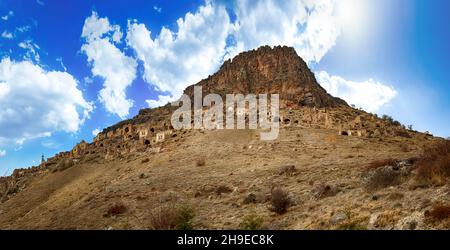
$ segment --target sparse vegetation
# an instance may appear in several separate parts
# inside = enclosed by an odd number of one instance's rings
[[[263,227],[264,219],[254,214],[244,217],[244,218],[240,225],[240,228],[244,230],[259,230],[263,229]]]
[[[141,161],[142,164],[147,163],[151,160],[148,158],[146,158]]]
[[[391,116],[387,115],[383,115],[381,119],[387,122],[391,125],[396,126],[401,126],[402,124],[398,121],[392,118]]]
[[[441,185],[445,184],[447,180],[450,176],[450,141],[446,140],[433,145],[435,146],[425,148],[422,155],[418,159],[415,165],[417,169],[416,181],[423,185]]]
[[[271,211],[275,212],[279,214],[282,214],[286,212],[291,203],[287,193],[281,188],[277,187],[272,190],[270,202],[271,202]]]
[[[192,208],[186,205],[182,205],[178,207],[171,205],[167,205],[165,206],[161,206],[153,210],[150,216],[150,229],[157,230],[175,230],[173,229],[182,230],[191,230],[194,228],[192,222],[192,221],[195,216],[195,214]]]

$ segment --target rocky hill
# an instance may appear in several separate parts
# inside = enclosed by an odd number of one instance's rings
[[[309,69],[304,61],[300,58],[292,47],[280,46],[272,48],[268,46],[264,46],[254,50],[241,53],[232,59],[225,61],[218,72],[194,85],[188,87],[184,92],[190,96],[193,96],[193,87],[197,85],[202,86],[205,94],[209,93],[228,94],[279,94],[281,99],[290,107],[331,107],[346,106],[345,101],[330,95],[318,84],[313,73]]]
[[[82,141],[69,152],[62,152],[31,168],[15,170],[12,176],[0,178],[0,228],[93,228],[98,229],[117,228],[176,228],[176,222],[160,218],[176,218],[174,206],[194,217],[188,224],[195,228],[244,228],[255,223],[265,228],[282,229],[350,228],[443,228],[446,222],[430,220],[437,202],[446,202],[448,198],[445,183],[447,177],[434,174],[424,179],[428,170],[418,165],[425,149],[440,143],[442,139],[407,129],[398,122],[349,107],[343,100],[331,96],[317,83],[314,75],[293,48],[264,46],[255,50],[242,53],[224,63],[218,72],[196,84],[202,86],[204,93],[244,93],[280,93],[280,137],[273,141],[260,141],[258,130],[174,130],[169,120],[175,108],[168,105],[154,109],[143,109],[133,118],[104,129],[91,143]],[[193,85],[184,90],[189,96],[193,96]]]

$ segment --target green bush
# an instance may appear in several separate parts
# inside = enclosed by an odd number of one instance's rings
[[[188,206],[185,205],[178,208],[178,217],[177,222],[176,229],[181,230],[192,230],[193,228],[192,221],[195,216],[193,209]]]
[[[259,216],[252,214],[254,215],[249,215],[245,217],[240,225],[240,228],[244,230],[261,230],[263,226],[264,221],[262,217],[257,217]]]

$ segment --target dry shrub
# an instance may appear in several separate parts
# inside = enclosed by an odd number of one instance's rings
[[[423,153],[416,162],[415,166],[417,169],[416,181],[425,185],[442,185],[446,183],[446,179],[450,176],[450,141],[446,140],[445,141],[437,143],[430,147],[425,148]]]
[[[292,176],[296,174],[296,169],[295,165],[284,165],[279,168],[278,173],[280,175],[285,175]]]
[[[269,197],[262,192],[257,192],[259,193],[250,193],[244,198],[243,203],[243,204],[258,203],[264,203],[269,200],[268,199]]]
[[[104,215],[104,217],[116,216],[124,213],[127,209],[125,205],[121,203],[115,203],[117,204],[113,204]]]
[[[331,185],[327,185],[327,184],[322,183],[318,185],[312,190],[313,197],[316,199],[322,199],[322,198],[335,196],[336,194],[340,192],[340,189]]]
[[[446,205],[438,204],[436,205],[434,205],[431,211],[429,211],[427,210],[424,215],[425,215],[426,218],[432,221],[440,221],[450,218],[450,205]]]
[[[162,206],[153,210],[150,215],[150,229],[157,230],[172,230],[176,228],[177,222],[177,213],[176,209],[172,206]]]
[[[382,188],[383,188],[400,184],[401,180],[401,172],[390,166],[386,166],[384,167],[380,167],[370,172],[370,174],[368,178],[367,179],[366,186],[367,190],[372,191]]]
[[[217,195],[221,195],[223,193],[231,193],[233,190],[227,186],[223,185],[221,185],[217,187],[215,191],[215,192]]]
[[[272,189],[270,203],[271,201],[271,211],[275,212],[279,214],[282,214],[286,212],[291,203],[287,192],[286,192],[282,189],[278,187]]]
[[[198,159],[196,162],[196,166],[198,167],[207,165],[206,164],[206,162],[204,158],[200,158],[202,159]]]
[[[192,221],[195,216],[193,209],[186,205],[181,205],[183,206],[176,207],[172,205],[167,205],[165,206],[161,206],[153,210],[150,216],[150,229],[157,230],[175,230],[173,229],[182,230],[189,230],[193,229]]]
[[[374,170],[382,167],[389,166],[395,166],[398,164],[398,160],[392,159],[393,158],[389,158],[387,159],[381,160],[377,160],[370,163],[369,164],[366,168],[366,170]]]

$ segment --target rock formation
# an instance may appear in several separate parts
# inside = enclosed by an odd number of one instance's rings
[[[343,100],[333,97],[326,92],[317,82],[314,75],[307,66],[305,62],[297,55],[293,47],[279,46],[272,48],[268,46],[264,46],[254,50],[241,53],[234,58],[225,61],[218,72],[194,85],[188,87],[184,92],[190,96],[193,96],[193,87],[199,85],[203,87],[204,94],[212,93],[223,94],[279,94],[281,99],[286,106],[293,107],[329,107],[348,106]]]

